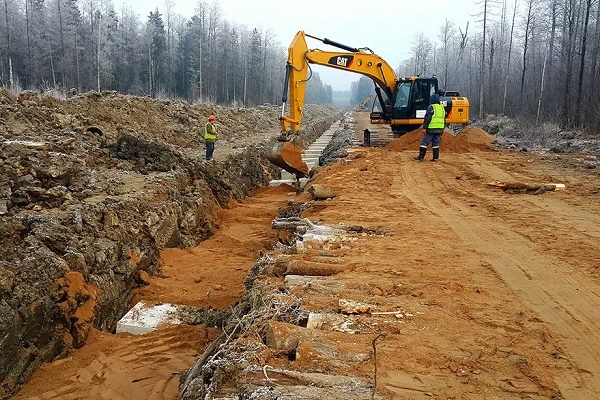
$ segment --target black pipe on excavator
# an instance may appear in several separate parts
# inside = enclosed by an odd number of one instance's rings
[[[289,83],[290,71],[292,67],[291,63],[287,62],[286,65],[285,72],[284,89],[282,99],[284,106],[287,101],[288,97]]]
[[[330,40],[326,38],[322,40],[324,44],[333,46],[351,52],[358,53],[360,50],[357,48],[355,48]]]
[[[351,47],[334,41],[330,40],[326,38],[322,39],[308,34],[305,34],[305,36],[318,40],[327,45],[330,45],[350,52],[354,52],[356,53],[360,51],[358,48]]]
[[[381,88],[377,86],[375,86],[375,91],[380,104],[382,109],[382,113],[383,119],[387,120],[386,121],[390,119],[390,111],[386,105],[381,92]]]

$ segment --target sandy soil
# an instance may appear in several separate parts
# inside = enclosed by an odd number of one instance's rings
[[[321,224],[370,227],[383,234],[366,235],[326,252],[306,252],[292,256],[299,262],[343,265],[343,271],[334,278],[344,283],[339,290],[298,290],[304,308],[315,311],[336,310],[340,298],[368,302],[381,312],[401,311],[401,318],[393,314],[365,317],[355,339],[334,338],[341,352],[357,352],[373,343],[375,371],[362,364],[346,371],[373,380],[379,397],[399,399],[498,399],[502,398],[565,399],[600,399],[600,317],[599,264],[600,216],[599,179],[593,170],[572,167],[566,158],[546,157],[538,154],[496,151],[478,131],[467,137],[444,135],[440,163],[414,162],[419,140],[418,132],[405,135],[384,148],[363,148],[350,154],[349,160],[319,169],[314,181],[334,190],[337,196],[308,209],[304,216]],[[176,399],[178,372],[190,367],[214,332],[207,334],[202,327],[168,327],[146,336],[117,335],[95,332],[90,343],[67,359],[43,367],[15,398],[64,399]],[[269,225],[279,209],[290,199],[308,201],[308,196],[285,187],[258,191],[255,196],[222,212],[221,230],[209,240],[190,250],[165,250],[162,255],[162,274],[136,295],[138,300],[198,305],[208,302],[215,308],[225,308],[241,296],[244,278],[260,251],[270,248],[276,237]],[[567,189],[538,195],[509,193],[487,184],[498,180],[534,183],[564,183]],[[328,361],[310,357],[294,361],[273,358],[267,363],[308,371],[322,368]],[[356,113],[358,139],[367,125],[368,113]]]
[[[178,373],[193,366],[196,359],[203,351],[206,341],[216,337],[213,331],[207,333],[203,327],[167,326],[155,333],[141,336],[126,334],[111,335],[107,333],[95,331],[90,342],[83,349],[74,351],[71,357],[45,366],[35,373],[31,381],[23,387],[15,398],[71,399],[177,399],[179,379]],[[203,306],[207,304],[216,309],[225,309],[240,298],[244,290],[244,279],[258,256],[259,251],[272,246],[276,239],[276,234],[271,228],[271,221],[277,216],[277,210],[296,194],[296,190],[288,186],[262,189],[242,204],[232,203],[229,208],[222,211],[219,217],[222,225],[218,233],[195,248],[187,249],[165,249],[161,256],[161,275],[150,279],[150,285],[137,292],[135,302],[142,300],[147,304],[162,303]]]

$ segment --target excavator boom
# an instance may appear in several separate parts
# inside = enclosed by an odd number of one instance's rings
[[[381,58],[368,49],[353,48],[327,39],[322,39],[305,34],[303,31],[299,31],[292,41],[288,49],[288,58],[286,66],[286,80],[283,98],[282,113],[279,119],[282,133],[280,139],[286,141],[297,136],[300,130],[306,90],[306,85],[309,78],[310,68],[309,64],[317,64],[361,74],[368,76],[383,89],[390,99],[393,95],[393,89],[396,83],[393,68]],[[267,157],[274,164],[300,177],[304,176],[308,169],[301,159],[302,147],[289,141],[287,145],[274,145]],[[309,50],[306,41],[307,36],[343,50],[339,52],[322,51],[317,49]],[[289,95],[289,112],[286,116],[286,109]],[[381,103],[383,98],[379,97]]]
[[[366,75],[382,88],[388,98],[392,98],[396,81],[394,70],[387,62],[377,55],[366,49],[353,48],[327,39],[322,39],[306,34],[300,30],[292,41],[288,49],[288,58],[286,68],[286,86],[284,90],[282,114],[280,120],[282,132],[291,133],[297,133],[300,129],[306,90],[306,84],[309,77],[310,68],[309,64],[316,64]],[[322,51],[318,49],[309,50],[306,41],[306,36],[347,51],[341,52]],[[289,115],[285,115],[285,109],[288,99],[288,92],[290,96],[289,103]]]

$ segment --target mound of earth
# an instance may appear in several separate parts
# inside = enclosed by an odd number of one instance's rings
[[[467,126],[460,130],[456,136],[459,138],[464,139],[471,143],[481,144],[488,145],[492,145],[496,140],[494,137],[484,130],[478,127],[474,126]]]
[[[492,137],[481,129],[474,127],[467,127],[456,136],[449,133],[443,134],[440,141],[440,145],[442,152],[453,153],[465,153],[473,151],[493,151],[492,143],[493,139],[488,142],[486,135]],[[412,150],[417,151],[419,147],[423,137],[422,129],[419,128],[407,133],[388,144],[385,149],[392,151],[403,151]]]

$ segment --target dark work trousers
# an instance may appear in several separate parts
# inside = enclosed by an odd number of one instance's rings
[[[430,142],[431,142],[432,146],[432,148],[439,148],[441,134],[437,133],[426,133],[423,138],[420,147],[425,148],[427,148]]]
[[[210,160],[213,156],[213,154],[215,146],[215,142],[207,142],[209,141],[205,142],[206,148],[206,160]]]

